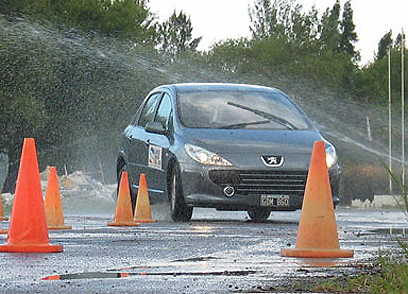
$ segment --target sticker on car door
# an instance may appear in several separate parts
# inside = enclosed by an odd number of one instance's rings
[[[148,160],[148,165],[150,168],[159,169],[161,170],[162,168],[162,148],[154,145],[149,145]]]

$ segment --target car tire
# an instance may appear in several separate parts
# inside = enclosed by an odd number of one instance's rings
[[[252,209],[247,211],[248,215],[252,221],[257,223],[266,221],[269,217],[271,212],[271,210],[262,208],[254,208]]]
[[[192,218],[193,207],[186,206],[182,193],[182,189],[181,189],[179,173],[177,168],[173,167],[170,174],[168,186],[168,194],[170,202],[170,216],[173,221],[188,221]]]
[[[121,179],[122,172],[127,171],[127,168],[126,163],[123,159],[119,159],[121,160],[118,160],[117,169],[117,192],[116,194],[118,198],[119,187]],[[135,209],[137,194],[133,192],[131,186],[130,181],[129,183],[129,187],[131,199],[132,209],[134,213]]]

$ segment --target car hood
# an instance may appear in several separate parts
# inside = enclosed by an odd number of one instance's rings
[[[221,155],[224,154],[240,154],[265,153],[294,154],[311,154],[313,143],[323,139],[319,132],[315,129],[307,130],[238,130],[197,129],[186,132],[186,143],[194,144]]]

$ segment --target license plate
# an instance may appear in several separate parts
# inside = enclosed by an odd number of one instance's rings
[[[260,200],[260,204],[261,206],[272,207],[288,207],[289,205],[289,196],[287,195],[261,195]]]

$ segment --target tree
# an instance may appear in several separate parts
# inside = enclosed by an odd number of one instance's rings
[[[192,33],[193,29],[191,19],[182,11],[177,15],[175,10],[168,20],[159,25],[158,32],[157,43],[159,51],[163,52],[171,57],[174,57],[189,51],[194,51],[197,47],[202,38],[193,38]]]
[[[281,22],[279,13],[282,6],[281,1],[275,1],[272,4],[270,0],[256,0],[253,9],[249,8],[249,14],[251,23],[250,30],[254,39],[261,39],[271,37],[279,38],[283,36],[285,32],[285,28]]]
[[[126,39],[136,40],[145,42],[152,40],[154,33],[154,28],[152,24],[154,20],[146,5],[147,0],[118,0],[114,1],[106,0],[99,0],[103,4],[102,9],[103,7],[104,18],[102,21],[102,27],[101,31],[110,35],[116,35]],[[97,19],[94,23],[95,24],[99,23]]]
[[[340,5],[339,0],[337,0],[331,10],[327,8],[321,19],[320,32],[321,32],[320,39],[323,48],[336,51],[339,49],[340,43],[340,33],[339,28],[340,20],[339,22],[340,12]]]
[[[296,7],[300,10],[296,10],[292,17],[292,22],[293,22],[291,31],[292,37],[296,42],[302,45],[310,45],[315,43],[317,39],[319,26],[318,12],[314,5],[308,13],[300,13],[301,5]]]
[[[15,181],[17,177],[18,167],[18,161],[20,154],[22,143],[24,137],[35,137],[43,125],[45,120],[44,109],[44,105],[37,99],[23,95],[19,95],[16,93],[8,93],[0,89],[0,143],[0,153],[6,153],[8,157],[8,171],[2,191],[6,192],[14,192],[15,185]]]
[[[380,40],[378,44],[378,50],[377,54],[376,59],[379,60],[387,56],[388,52],[392,47],[393,43],[392,34],[392,30],[391,30],[385,34],[384,35]]]
[[[318,30],[317,20],[317,10],[313,7],[309,13],[303,13],[303,7],[295,0],[275,0],[272,2],[269,0],[256,0],[253,8],[248,10],[251,21],[250,30],[254,39],[261,39],[268,38],[283,39],[305,45],[310,43],[316,39]]]
[[[342,19],[340,25],[341,36],[340,38],[339,51],[347,54],[352,57],[352,59],[356,61],[360,59],[359,53],[356,50],[354,44],[358,40],[357,35],[355,31],[355,25],[353,21],[353,12],[350,0],[344,4]]]
[[[40,19],[50,21],[54,23],[63,24],[70,27],[74,27],[87,32],[97,32],[105,35],[118,37],[142,43],[152,40],[154,35],[153,18],[146,4],[149,0],[117,0],[113,1],[109,0],[38,0],[34,1],[26,0],[4,0],[3,8],[0,5],[0,12],[9,13],[13,13],[29,15]]]
[[[402,47],[403,40],[406,40],[405,32],[404,34],[403,32],[398,34],[394,44],[395,44],[395,47],[401,49]]]

